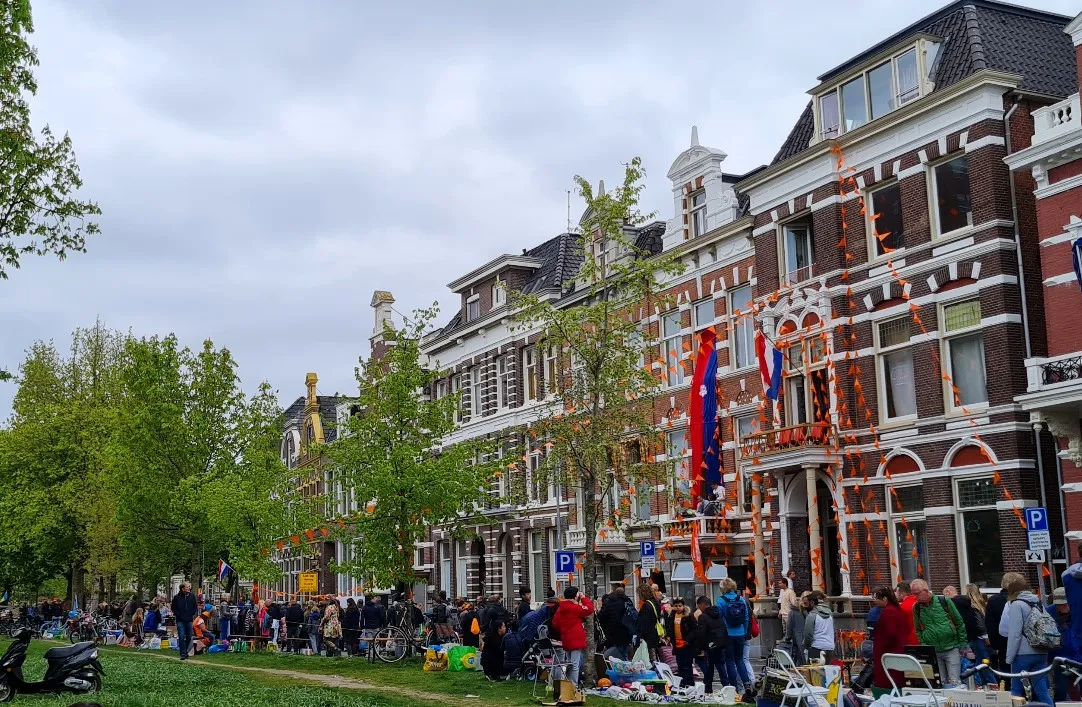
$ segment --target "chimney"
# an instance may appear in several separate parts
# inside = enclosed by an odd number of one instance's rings
[[[378,290],[374,292],[370,305],[374,311],[374,326],[372,336],[373,341],[382,336],[385,323],[393,325],[392,316],[392,306],[395,300],[390,292]]]
[[[313,408],[317,407],[317,388],[318,378],[317,374],[313,372],[307,373],[305,381],[307,390],[306,404],[306,408]]]

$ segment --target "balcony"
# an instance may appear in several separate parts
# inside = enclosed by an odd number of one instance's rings
[[[611,548],[615,547],[626,548],[629,543],[623,530],[605,527],[598,530],[595,540],[595,547],[600,548]],[[582,528],[576,528],[566,530],[565,540],[567,549],[583,549],[586,545],[586,531]]]
[[[664,522],[662,528],[662,540],[689,541],[692,534],[693,526],[697,526],[698,535],[701,540],[714,539],[720,535],[723,539],[729,539],[741,531],[741,520],[736,518],[708,517],[691,517],[674,519]]]
[[[821,421],[805,423],[787,427],[764,430],[744,437],[740,443],[741,459],[745,461],[758,459],[757,468],[764,471],[802,464],[823,464],[836,462],[838,444],[836,431],[830,422]]]
[[[1037,110],[1033,112],[1035,131],[1031,143],[1034,146],[1073,131],[1082,129],[1082,108],[1080,108],[1080,97],[1077,93],[1060,102]]]
[[[1082,465],[1082,373],[1082,352],[1072,352],[1068,354],[1049,358],[1033,358],[1025,360],[1028,382],[1027,392],[1015,398],[1023,409],[1030,412],[1032,421],[1044,424],[1054,436],[1067,440],[1068,448],[1060,452],[1061,456]]]

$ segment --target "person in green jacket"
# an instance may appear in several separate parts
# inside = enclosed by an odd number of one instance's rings
[[[960,685],[960,657],[959,648],[967,647],[967,636],[964,622],[954,603],[942,596],[933,596],[926,581],[918,579],[911,582],[910,586],[912,593],[918,598],[913,610],[914,623],[920,644],[935,647],[942,681],[946,685]]]

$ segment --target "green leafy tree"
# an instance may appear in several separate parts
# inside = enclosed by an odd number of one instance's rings
[[[125,398],[116,445],[118,456],[125,460],[116,478],[129,491],[118,513],[127,541],[141,557],[169,558],[175,566],[188,566],[194,586],[201,586],[206,566],[214,566],[220,556],[226,556],[237,571],[256,579],[272,578],[278,572],[264,552],[274,537],[280,537],[290,525],[290,486],[286,469],[276,454],[281,411],[270,389],[265,385],[250,399],[244,396],[231,353],[208,340],[196,351],[181,346],[174,335],[129,341],[126,350],[129,362],[124,371]]]
[[[50,342],[34,343],[20,369],[10,424],[0,437],[0,551],[21,558],[22,583],[34,584],[62,571],[69,578],[69,593],[85,604],[87,597],[85,582],[87,568],[112,582],[120,568],[119,548],[109,536],[116,521],[112,511],[116,504],[109,480],[116,466],[108,446],[117,426],[117,413],[123,394],[121,375],[125,361],[126,334],[109,330],[100,321],[92,328],[75,330],[69,350],[65,356]]]
[[[649,455],[634,464],[627,454],[627,443],[644,443],[648,450],[656,449],[661,438],[653,402],[662,380],[649,364],[640,320],[640,310],[651,311],[665,302],[660,294],[663,279],[681,272],[679,261],[671,255],[653,254],[634,244],[633,231],[653,216],[641,214],[638,204],[644,173],[639,157],[626,165],[623,183],[613,190],[595,193],[588,181],[576,175],[576,188],[587,204],[579,245],[585,261],[571,285],[578,296],[572,306],[533,295],[512,294],[512,304],[518,309],[517,326],[528,331],[540,331],[544,345],[557,347],[567,370],[559,390],[560,409],[544,411],[530,431],[549,450],[541,471],[573,491],[582,506],[586,543],[581,564],[585,588],[597,587],[596,543],[598,532],[617,532],[618,518],[606,517],[604,498],[611,498],[615,484],[634,491],[637,477],[651,477],[657,473]],[[588,656],[594,651],[592,625],[588,627]]]
[[[0,280],[8,277],[8,268],[18,268],[21,256],[53,253],[62,259],[70,252],[85,252],[85,237],[99,233],[99,227],[93,218],[101,213],[96,204],[75,198],[75,194],[82,185],[70,138],[57,139],[47,125],[37,136],[31,126],[29,98],[36,93],[37,86],[33,71],[38,63],[36,51],[27,40],[33,29],[30,0],[0,0]]]
[[[426,524],[462,527],[468,522],[477,522],[489,482],[500,472],[498,443],[465,443],[443,446],[443,441],[453,430],[457,395],[433,400],[421,394],[443,375],[436,365],[425,365],[420,350],[420,339],[437,312],[436,307],[415,311],[412,321],[399,331],[386,326],[383,339],[391,344],[384,356],[362,361],[356,375],[360,386],[359,413],[350,418],[346,432],[325,449],[344,497],[355,500],[357,509],[338,509],[342,523],[333,533],[350,546],[349,561],[341,563],[342,569],[369,585],[388,587],[413,583],[416,544],[426,539]]]

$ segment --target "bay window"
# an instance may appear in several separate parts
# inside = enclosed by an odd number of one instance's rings
[[[677,310],[662,315],[661,327],[663,340],[662,345],[662,359],[666,368],[666,379],[669,386],[676,386],[684,382],[685,374],[682,363],[682,329],[681,312]]]
[[[971,198],[968,164],[968,157],[962,155],[936,165],[933,169],[933,192],[935,196],[935,210],[938,233],[941,236],[965,227],[972,225]]]
[[[959,480],[956,487],[961,546],[964,557],[963,567],[966,573],[962,578],[962,583],[973,583],[982,588],[998,587],[1004,571],[1003,548],[998,511],[996,507],[997,493],[993,478],[989,477]]]
[[[943,305],[941,315],[945,352],[944,358],[948,367],[947,396],[950,408],[955,408],[983,404],[988,402],[985,358],[981,320],[981,308],[978,299]]]
[[[872,226],[867,230],[871,233],[874,257],[884,256],[904,247],[904,227],[899,183],[895,183],[870,193],[869,222]]]
[[[879,323],[876,328],[878,353],[878,380],[880,384],[880,414],[886,420],[913,417],[917,415],[913,352],[910,346],[911,332],[911,318],[908,315]]]

